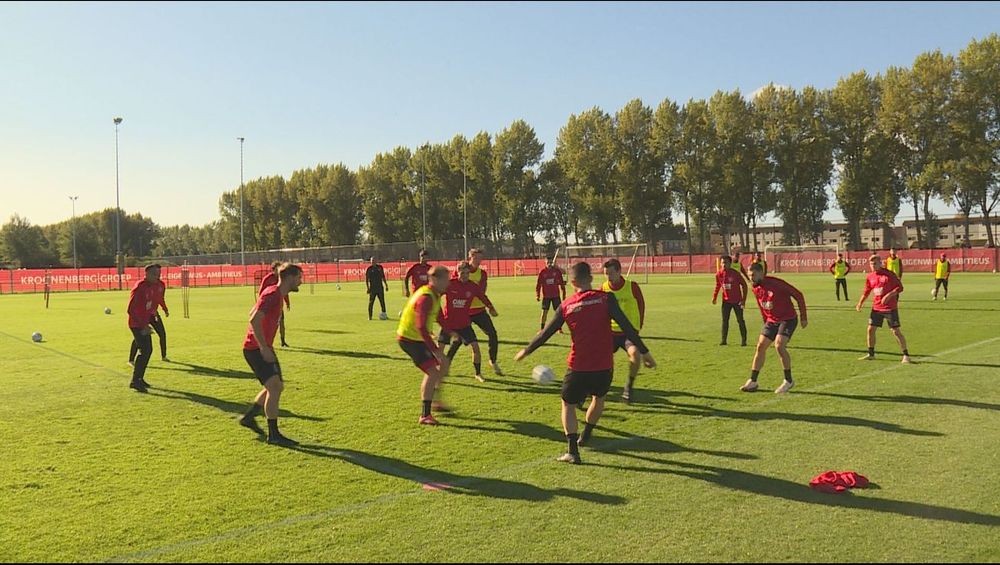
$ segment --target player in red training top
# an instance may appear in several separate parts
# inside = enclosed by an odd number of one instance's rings
[[[134,285],[130,293],[127,309],[128,317],[128,326],[133,336],[133,347],[138,346],[138,354],[134,362],[132,378],[129,387],[144,394],[150,386],[144,379],[144,375],[153,351],[151,337],[152,329],[151,324],[162,296],[160,292],[160,264],[151,264],[145,267],[145,277]]]
[[[903,289],[901,282],[894,272],[881,266],[881,261],[879,255],[872,255],[869,259],[869,273],[866,278],[862,295],[855,309],[860,312],[863,304],[870,294],[874,294],[872,309],[870,313],[867,331],[867,341],[868,353],[860,360],[875,360],[875,339],[876,329],[882,326],[883,320],[887,320],[890,330],[896,338],[903,353],[902,362],[908,364],[912,362],[909,355],[905,338],[901,331],[898,310],[898,298]]]
[[[492,317],[497,317],[498,313],[489,299],[480,286],[469,281],[470,264],[465,260],[457,265],[455,273],[449,283],[444,297],[440,319],[441,331],[438,340],[442,347],[450,342],[452,343],[447,353],[448,360],[453,360],[458,350],[463,344],[472,347],[475,378],[480,382],[486,382],[481,373],[481,353],[477,336],[473,328],[469,312],[473,299],[477,298],[484,303]],[[453,342],[451,336],[456,336]]]
[[[568,370],[562,384],[562,421],[568,444],[568,452],[556,459],[561,462],[580,464],[579,446],[587,444],[603,410],[605,397],[610,388],[613,370],[613,344],[611,321],[615,319],[627,338],[638,348],[646,367],[655,368],[655,361],[626,315],[617,304],[614,294],[592,289],[592,277],[590,265],[584,261],[572,266],[571,283],[577,292],[561,304],[550,323],[526,348],[517,353],[514,361],[519,361],[544,344],[565,322],[570,328],[573,343],[568,358]],[[588,396],[593,397],[586,415],[585,428],[582,435],[578,434],[576,407]]]
[[[429,282],[429,272],[432,266],[427,262],[428,252],[424,249],[419,250],[419,262],[410,267],[405,274],[403,288],[405,297],[409,297],[412,292],[425,285]]]
[[[760,309],[764,322],[752,363],[751,378],[739,389],[745,392],[755,392],[758,388],[757,377],[764,363],[767,349],[773,343],[781,361],[784,372],[784,380],[774,393],[785,393],[795,385],[792,376],[790,355],[787,350],[787,344],[796,329],[800,316],[803,329],[808,325],[806,304],[803,293],[782,279],[764,275],[762,265],[752,263],[750,273],[753,285],[752,289]],[[792,298],[796,301],[799,311],[798,316],[792,304]]]
[[[549,259],[545,268],[539,272],[536,283],[536,301],[542,301],[541,308],[540,329],[544,329],[549,308],[551,307],[553,311],[557,310],[562,300],[565,300],[566,290],[566,285],[561,269],[555,266],[555,259]]]
[[[277,285],[278,283],[278,268],[284,263],[280,261],[274,261],[271,266],[271,271],[262,281],[258,291],[258,297],[262,294],[267,287]],[[284,311],[282,311],[279,320],[279,334],[281,347],[287,348],[289,346],[286,341],[286,334],[284,320]],[[290,310],[290,302],[289,297],[285,294],[284,299],[285,309]]]
[[[281,368],[273,348],[274,337],[277,332],[282,310],[283,299],[291,292],[297,292],[302,280],[302,269],[297,265],[285,263],[278,268],[278,284],[266,287],[260,295],[251,312],[251,318],[243,345],[243,351],[245,359],[264,388],[258,393],[249,411],[239,420],[240,424],[262,435],[264,431],[256,424],[255,417],[263,411],[268,423],[267,443],[284,446],[294,446],[298,443],[282,435],[278,428],[279,402],[284,387]]]
[[[741,346],[747,346],[747,330],[744,318],[744,310],[748,291],[746,282],[739,272],[732,268],[732,260],[727,254],[720,257],[720,268],[716,275],[716,285],[713,293],[712,304],[716,304],[720,288],[723,293],[722,316],[722,337],[720,345],[727,345],[730,315],[735,312],[741,336]]]

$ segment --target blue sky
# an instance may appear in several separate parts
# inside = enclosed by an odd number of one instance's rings
[[[203,224],[218,217],[218,196],[240,184],[239,136],[245,137],[245,179],[283,174],[322,163],[344,163],[353,169],[395,146],[447,141],[456,134],[496,133],[518,118],[531,123],[550,156],[567,117],[596,105],[612,113],[637,96],[653,107],[666,97],[681,102],[736,88],[748,94],[766,83],[829,88],[841,77],[860,69],[875,73],[892,66],[909,66],[919,53],[936,49],[956,55],[969,41],[1000,30],[1000,3],[927,2],[869,3],[226,3],[0,3],[0,222],[15,212],[41,225],[70,217],[69,195],[79,195],[77,214],[115,206],[114,116],[125,118],[121,128],[121,205],[127,212],[139,211],[163,225]]]

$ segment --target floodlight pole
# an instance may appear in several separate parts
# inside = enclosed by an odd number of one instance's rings
[[[240,143],[240,224],[241,258],[241,265],[245,266],[245,250],[244,227],[244,207],[243,203],[244,199],[244,145],[245,138],[243,137],[239,137],[237,138]]]
[[[119,160],[119,126],[124,119],[120,117],[115,117],[113,121],[115,125],[116,153],[116,259],[116,271],[118,275],[118,282],[119,290],[122,290],[123,264],[121,254],[120,219],[121,212],[120,209],[120,193]]]
[[[467,181],[465,155],[463,155],[462,163],[463,181],[463,237],[465,253],[464,257],[468,258],[468,243],[467,220]]]

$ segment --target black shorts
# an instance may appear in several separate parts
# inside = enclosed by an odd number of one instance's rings
[[[569,370],[564,377],[561,396],[564,401],[569,404],[578,404],[584,401],[587,397],[594,396],[601,398],[607,394],[610,388],[613,374],[613,370],[593,371],[579,371]]]
[[[259,349],[254,350],[244,350],[244,357],[252,369],[259,382],[263,385],[274,376],[278,376],[279,380],[283,380],[280,365],[275,355],[275,362],[271,363],[265,361]]]
[[[798,324],[798,318],[795,318],[777,323],[765,323],[760,333],[772,341],[776,340],[778,335],[784,335],[790,340]]]
[[[415,365],[423,371],[437,366],[437,361],[430,349],[422,342],[418,342],[401,339],[398,342],[402,350],[407,353]]]
[[[541,305],[542,310],[547,311],[550,307],[554,310],[559,307],[561,303],[561,299],[558,297],[546,297],[542,298]]]
[[[466,346],[479,341],[471,325],[465,328],[450,330],[457,334],[458,334],[461,341]],[[452,336],[447,330],[442,329],[437,341],[442,344],[446,344],[452,342]]]
[[[897,309],[895,309],[889,312],[877,312],[873,310],[870,313],[869,322],[869,326],[882,327],[883,323],[883,320],[887,320],[889,328],[897,328],[901,326]]]
[[[620,349],[624,350],[627,354],[629,348],[635,346],[631,341],[627,339],[625,335],[613,335],[613,352],[616,352]]]

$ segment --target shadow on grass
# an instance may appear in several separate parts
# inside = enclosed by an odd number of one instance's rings
[[[787,412],[756,412],[750,411],[744,412],[691,404],[674,403],[668,406],[672,411],[680,415],[709,418],[723,418],[736,420],[757,421],[790,421],[829,425],[868,428],[876,430],[907,435],[927,437],[942,437],[944,434],[938,432],[906,428],[897,424],[875,420],[846,416],[833,416],[813,414],[802,414]]]
[[[334,459],[350,463],[371,471],[417,483],[425,490],[470,496],[478,496],[500,499],[542,502],[551,500],[558,496],[568,497],[597,504],[610,505],[621,505],[627,501],[619,496],[564,488],[546,489],[530,484],[493,478],[456,474],[419,466],[399,459],[347,449],[341,449],[315,444],[302,444],[290,449],[314,456]]]
[[[505,340],[498,340],[498,344],[515,346],[519,348],[526,348],[529,343],[530,343],[531,339],[522,342]],[[557,333],[556,335],[540,347],[548,347],[569,348],[568,344],[552,342],[559,334]],[[488,340],[482,336],[478,336],[480,339],[481,348],[485,348]]]
[[[389,356],[384,354],[359,351],[331,350],[307,347],[292,347],[291,351],[298,351],[311,354],[359,359],[377,359],[402,360],[402,358]]]
[[[302,329],[301,331],[313,333],[319,333],[333,335],[341,335],[352,334],[353,332],[344,331],[340,330],[320,329]]]
[[[924,405],[939,405],[972,408],[987,410],[1000,410],[1000,404],[970,401],[954,399],[948,399],[921,397],[906,395],[895,395],[891,396],[879,395],[856,395],[820,392],[812,392],[804,391],[797,394],[820,396],[863,401],[898,403]]]
[[[158,387],[154,385],[147,393],[152,396],[174,400],[182,400],[213,407],[230,414],[239,415],[246,413],[252,401],[252,397],[248,396],[248,400],[244,402],[234,402],[195,393]],[[281,409],[279,413],[279,418],[292,418],[316,422],[326,421],[326,418],[299,415],[289,410]]]
[[[663,466],[651,467],[604,465],[599,466],[626,471],[671,474],[703,481],[729,489],[804,503],[874,511],[932,520],[992,526],[1000,526],[1000,516],[914,502],[899,501],[853,495],[848,493],[833,495],[814,491],[805,484],[727,468],[679,462],[664,462]]]
[[[254,373],[247,371],[242,371],[226,370],[174,360],[164,365],[157,364],[154,368],[158,370],[178,371],[200,376],[224,378],[255,379]]]

